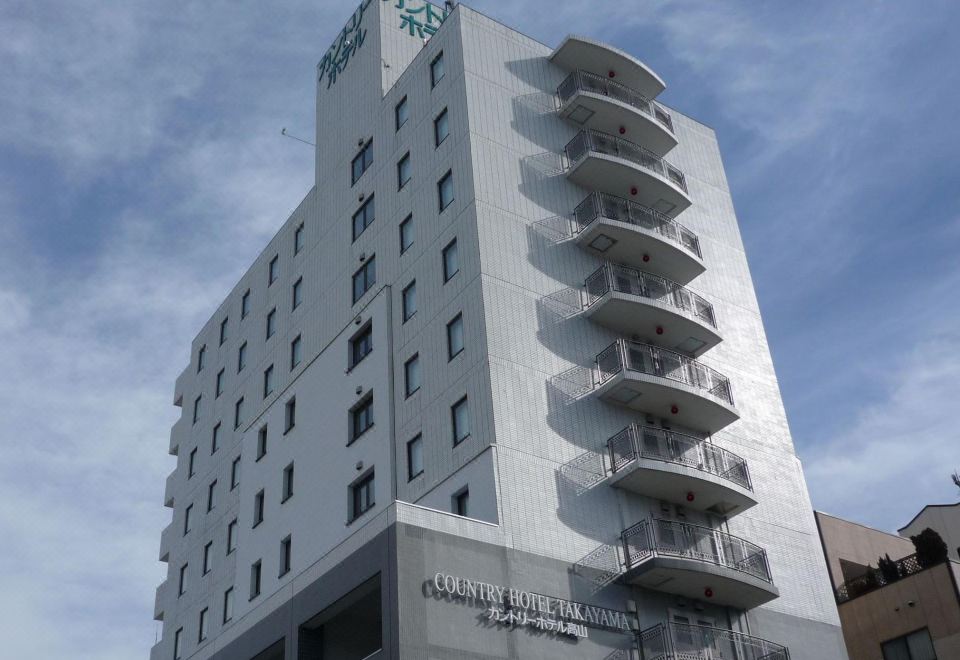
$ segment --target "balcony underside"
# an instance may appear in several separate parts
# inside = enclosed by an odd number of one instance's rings
[[[660,500],[681,504],[686,508],[710,512],[727,516],[738,514],[757,504],[752,492],[736,483],[712,473],[679,463],[640,457],[621,468],[608,479],[609,485]],[[688,494],[693,494],[694,500],[688,500]]]
[[[583,128],[594,129],[612,135],[618,135],[642,146],[662,156],[675,147],[678,141],[671,131],[653,117],[628,104],[601,94],[579,90],[563,106],[560,111],[560,116]],[[619,132],[622,127],[624,132]]]
[[[599,217],[578,233],[575,240],[581,246],[611,262],[632,266],[667,278],[684,285],[703,273],[706,269],[701,259],[675,242],[655,231],[622,221]],[[645,254],[649,260],[644,261]]]
[[[580,69],[604,76],[614,73],[612,79],[635,90],[647,98],[652,100],[665,89],[665,84],[661,78],[643,63],[630,55],[616,48],[585,37],[570,35],[559,45],[550,58],[553,63],[568,71]]]
[[[687,427],[713,433],[740,419],[735,407],[703,390],[671,379],[623,369],[597,388],[594,392],[603,400],[635,410],[651,414]],[[677,413],[672,412],[673,405],[677,407]]]
[[[691,200],[683,190],[663,176],[623,158],[591,150],[567,171],[567,176],[571,181],[590,190],[609,193],[638,203],[660,212],[669,217],[673,217],[691,205]]]
[[[691,313],[687,313],[671,305],[649,298],[609,290],[585,310],[584,314],[594,322],[629,336],[635,336],[660,346],[680,351],[697,357],[718,344],[722,340],[714,328]],[[657,328],[662,329],[662,334],[657,334]]]
[[[687,558],[654,555],[628,569],[621,579],[626,583],[654,590],[741,609],[752,609],[779,597],[779,591],[773,584],[738,570],[710,562]],[[712,597],[706,597],[707,589],[712,591]]]

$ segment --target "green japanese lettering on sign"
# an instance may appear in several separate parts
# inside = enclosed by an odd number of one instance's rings
[[[438,26],[448,17],[448,11],[437,7],[425,1],[420,7],[414,7],[414,0],[396,0],[395,8],[401,11],[401,22],[399,28],[408,30],[410,36],[415,36],[426,39],[436,33]],[[390,0],[382,0],[386,2]]]
[[[322,82],[326,78],[326,88],[330,88],[336,82],[338,75],[344,71],[351,58],[365,41],[366,31],[361,25],[365,11],[369,6],[372,0],[362,0],[338,37],[329,48],[318,66],[318,80]]]

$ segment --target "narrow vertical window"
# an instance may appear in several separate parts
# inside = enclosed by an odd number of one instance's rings
[[[298,308],[302,302],[303,294],[303,278],[301,277],[292,286],[292,305],[291,309],[294,310]]]
[[[255,496],[253,520],[253,526],[254,528],[263,522],[264,518],[265,502],[265,492],[262,488]]]
[[[423,473],[424,469],[423,464],[423,458],[422,435],[418,434],[407,443],[407,452],[408,480],[411,480]]]
[[[460,516],[467,517],[469,512],[469,492],[468,488],[463,488],[462,490],[456,493],[453,497],[453,513]]]
[[[276,330],[277,312],[275,307],[267,314],[266,321],[266,326],[265,335],[266,339],[269,339],[275,334]]]
[[[351,369],[361,362],[372,350],[372,325],[369,324],[355,335],[350,341],[350,345],[348,365]]]
[[[407,97],[405,95],[397,104],[395,107],[395,130],[399,131],[400,128],[405,124],[409,117],[409,109]]]
[[[237,373],[241,372],[244,368],[246,363],[246,357],[247,343],[245,342],[241,344],[238,350],[237,365]]]
[[[196,472],[196,468],[197,448],[193,448],[189,453],[188,462],[188,479],[194,476]]]
[[[275,255],[269,263],[268,268],[268,286],[273,284],[277,279],[279,275],[279,256]]]
[[[250,297],[251,293],[249,289],[246,290],[241,299],[241,319],[245,318],[249,314],[250,304]]]
[[[250,577],[250,599],[256,598],[261,592],[261,560],[252,563]]]
[[[356,241],[359,237],[375,220],[375,200],[372,194],[355,213],[352,217],[352,240]]]
[[[206,345],[204,345],[199,348],[197,355],[197,372],[199,373],[204,368],[205,364]]]
[[[398,190],[402,189],[409,182],[412,175],[412,166],[409,151],[397,162],[397,168]]]
[[[457,240],[455,237],[443,250],[442,255],[443,267],[444,283],[448,282],[454,276],[458,273],[460,268],[459,264],[458,247]]]
[[[281,541],[279,576],[281,577],[287,574],[291,570],[292,558],[292,539],[289,535]]]
[[[292,398],[285,404],[285,428],[284,433],[287,433],[295,427],[296,423],[296,398]]]
[[[220,326],[219,341],[220,345],[226,342],[227,338],[228,322],[228,317],[225,317],[221,322]]]
[[[295,230],[294,235],[294,255],[298,254],[303,249],[304,239],[304,224],[300,223]]]
[[[376,281],[375,256],[371,256],[361,268],[355,272],[352,279],[353,289],[353,303],[355,303],[369,290],[375,285]]]
[[[182,660],[182,650],[183,628],[181,627],[176,630],[174,637],[174,645],[173,656],[174,660]]]
[[[204,545],[203,556],[203,574],[205,575],[209,573],[212,569],[212,556],[213,540]]]
[[[263,385],[263,397],[266,398],[274,391],[274,366],[270,365],[264,370]]]
[[[222,425],[219,421],[214,427],[212,432],[211,445],[211,455],[216,453],[218,451],[220,442],[220,433]]]
[[[187,585],[187,579],[188,563],[184,563],[181,567],[179,573],[178,592],[178,596],[181,596],[185,593]]]
[[[353,520],[372,508],[375,504],[374,474],[372,471],[370,474],[363,477],[351,486],[351,514],[350,519]]]
[[[409,397],[421,388],[421,383],[419,355],[415,353],[411,358],[407,360],[404,366],[405,388],[405,396]]]
[[[294,463],[291,463],[284,469],[282,483],[282,498],[281,502],[285,502],[293,496],[294,476]]]
[[[373,163],[373,151],[372,140],[369,140],[361,149],[361,151],[353,158],[351,165],[351,185],[355,184],[363,174]]]
[[[187,535],[191,530],[193,505],[192,503],[185,508],[184,518],[184,522],[183,535]]]
[[[198,634],[198,642],[202,642],[206,640],[208,636],[208,608],[205,608],[200,611],[199,617]]]
[[[240,477],[241,457],[237,456],[233,461],[231,465],[231,490],[235,489],[239,485]]]
[[[369,395],[351,409],[350,414],[351,427],[350,440],[349,444],[356,440],[374,425],[373,395]]]
[[[237,519],[233,519],[228,525],[227,532],[226,554],[229,555],[236,549],[237,533],[237,529],[238,523]]]
[[[207,512],[209,512],[213,510],[215,506],[215,494],[216,490],[217,480],[214,480],[209,484],[208,489]]]
[[[451,360],[458,355],[464,350],[464,335],[462,314],[457,314],[447,325],[448,360]]]
[[[414,241],[414,229],[413,216],[411,213],[399,224],[400,250],[401,254],[407,251],[412,245]]]
[[[225,376],[225,369],[221,369],[217,374],[216,378],[215,389],[215,398],[218,398],[222,393],[224,388]]]
[[[236,401],[235,405],[234,428],[237,429],[243,424],[244,408],[244,398],[242,397]]]
[[[448,171],[439,181],[437,185],[438,189],[439,210],[442,212],[454,201],[454,191],[452,171]]]
[[[302,357],[302,340],[300,335],[299,335],[293,339],[290,346],[290,369],[292,370],[300,364]]]
[[[224,592],[223,607],[223,623],[229,622],[233,617],[234,588],[230,587]]]
[[[432,60],[430,65],[431,83],[431,87],[435,87],[445,75],[445,68],[443,56],[443,51]]]
[[[259,429],[258,436],[256,461],[260,461],[267,453],[268,429],[268,426],[265,425]]]
[[[439,147],[442,142],[448,137],[449,133],[448,110],[446,108],[434,119],[434,125],[435,147]]]
[[[192,421],[195,425],[197,421],[198,421],[201,409],[202,395],[196,397],[194,403],[193,408],[193,412]]]
[[[416,302],[416,281],[414,280],[409,283],[402,291],[402,321],[407,322],[416,312],[417,307]]]
[[[453,438],[454,446],[465,440],[470,436],[470,424],[468,404],[468,400],[466,395],[451,407],[451,414]]]

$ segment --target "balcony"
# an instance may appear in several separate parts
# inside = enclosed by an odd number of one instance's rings
[[[686,284],[705,271],[698,238],[693,232],[659,212],[626,199],[603,193],[592,193],[579,204],[574,213],[574,232],[577,243],[599,256],[614,262],[640,267],[650,272],[670,278],[682,284]]]
[[[167,582],[166,580],[157,587],[155,595],[155,603],[154,620],[159,621],[163,621],[164,617],[166,601],[168,580]]]
[[[725,376],[685,355],[647,344],[620,339],[597,356],[593,372],[593,392],[603,400],[668,419],[692,429],[714,433],[740,418],[734,406],[730,382]]]
[[[637,335],[654,341],[659,345],[678,350],[696,357],[720,343],[713,307],[704,298],[665,278],[624,266],[605,264],[585,280],[583,299],[584,314],[597,323],[627,335]]]
[[[616,487],[660,500],[681,504],[687,508],[728,516],[740,513],[756,504],[746,461],[735,454],[696,437],[659,428],[633,424],[609,439],[607,443],[610,476],[607,483]]]
[[[570,35],[564,39],[550,57],[551,62],[568,71],[584,70],[606,76],[636,91],[641,95],[651,100],[665,89],[665,84],[660,77],[639,60],[619,49],[581,36]]]
[[[665,624],[659,624],[639,633],[639,642],[642,660],[720,660],[725,659],[748,660],[789,660],[790,656],[787,648],[760,638],[720,628],[682,623],[672,622]]]
[[[558,86],[559,116],[581,127],[624,136],[659,154],[665,154],[677,145],[670,114],[663,108],[632,89],[607,77],[584,71],[574,71]]]
[[[654,519],[643,521],[625,530],[621,537],[624,556],[624,573],[621,580],[634,585],[683,596],[691,599],[708,601],[742,609],[754,608],[777,597],[779,593],[771,579],[766,553],[762,548],[739,538],[712,528],[677,521]]]
[[[678,169],[653,152],[633,142],[609,134],[591,130],[583,130],[565,146],[567,165],[567,177],[573,182],[591,190],[627,197],[672,218],[691,205],[683,173]]]
[[[174,507],[174,498],[176,470],[166,477],[164,500],[164,506],[170,508]]]
[[[168,562],[173,532],[173,528],[174,524],[172,522],[164,528],[161,535],[159,555],[158,559],[162,562]]]

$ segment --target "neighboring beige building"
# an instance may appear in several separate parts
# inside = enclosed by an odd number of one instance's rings
[[[820,534],[829,573],[835,591],[845,641],[850,660],[952,660],[960,658],[960,590],[958,586],[959,563],[952,560],[925,569],[916,562],[914,545],[907,538],[887,533],[816,511],[815,516]],[[886,554],[896,561],[900,577],[890,581],[877,569],[878,559]],[[922,524],[924,515],[933,507],[928,507],[900,532],[906,536],[918,533],[933,524]],[[947,536],[937,528],[946,541]]]
[[[951,559],[960,559],[960,502],[952,504],[943,504],[927,505],[906,525],[898,530],[899,535],[908,539],[912,536],[919,534],[924,528],[931,528],[938,532],[947,545]]]

